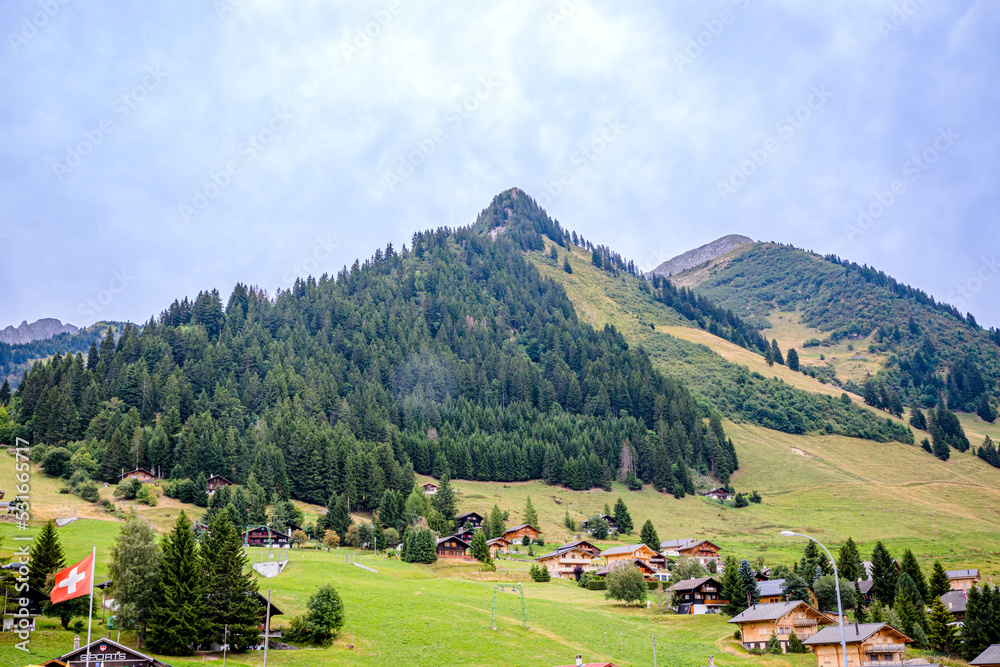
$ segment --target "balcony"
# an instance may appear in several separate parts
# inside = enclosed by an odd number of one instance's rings
[[[903,664],[900,662],[892,663],[894,662],[863,662],[859,667],[903,667]]]
[[[793,619],[792,624],[797,627],[813,627],[817,626],[817,619],[803,618],[805,619]]]
[[[905,645],[901,644],[872,644],[874,645],[869,645],[864,649],[866,653],[874,654],[875,653],[879,654],[886,653],[902,653],[905,649]]]

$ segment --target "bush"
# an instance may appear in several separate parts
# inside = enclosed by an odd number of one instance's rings
[[[335,588],[329,585],[324,585],[313,594],[308,603],[308,610],[305,616],[297,617],[292,621],[289,629],[285,634],[290,641],[318,645],[327,645],[337,636],[338,632],[343,625],[345,612],[343,603]]]
[[[115,487],[114,496],[126,500],[135,500],[138,494],[142,490],[143,484],[137,479],[131,478],[120,481]]]
[[[534,544],[538,546],[544,546],[545,542],[544,543],[544,538],[539,537],[535,539],[534,540]]]
[[[577,585],[583,588],[587,588],[592,576],[590,573],[585,572],[581,574],[581,575],[577,581]]]
[[[154,507],[158,504],[158,491],[149,485],[142,485],[135,497],[139,503]]]
[[[749,497],[749,503],[761,504],[762,498],[759,493],[755,490],[753,490]]]
[[[550,582],[551,576],[547,568],[539,564],[531,565],[529,572],[532,579],[536,582]]]
[[[739,508],[747,507],[749,503],[745,494],[741,493],[737,493],[735,497],[734,503],[734,507]]]
[[[798,638],[794,632],[792,632],[789,637],[788,646],[788,652],[799,654],[807,653],[808,649]]]
[[[606,590],[607,586],[605,581],[600,577],[592,577],[588,582],[587,587],[589,590],[600,591]]]
[[[98,487],[91,479],[77,486],[77,492],[80,497],[86,501],[96,503],[101,500],[100,499]],[[113,503],[106,500],[102,502],[108,505],[113,509]]]
[[[636,567],[627,564],[623,564],[613,568],[608,575],[606,581],[607,588],[605,596],[608,599],[619,600],[627,603],[632,602],[640,603],[646,600],[649,589],[641,571]]]
[[[56,447],[48,449],[42,461],[42,467],[46,475],[53,477],[69,477],[72,471],[70,466],[70,462],[72,455],[69,450],[63,447]]]

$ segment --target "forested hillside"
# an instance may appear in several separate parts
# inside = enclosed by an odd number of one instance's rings
[[[1000,331],[982,329],[971,315],[963,317],[954,307],[938,302],[924,292],[902,284],[882,272],[832,256],[824,257],[783,245],[764,243],[750,246],[708,272],[693,290],[764,328],[769,325],[767,318],[775,311],[799,311],[802,323],[825,334],[822,338],[800,341],[805,345],[830,345],[846,339],[855,340],[874,334],[871,352],[887,355],[887,362],[874,380],[897,392],[903,401],[927,407],[938,405],[942,397],[949,409],[978,413],[990,421],[995,417],[995,403],[1000,394]],[[844,385],[860,392],[860,386]]]
[[[509,481],[540,478],[579,490],[607,484],[612,477],[634,475],[676,495],[693,492],[692,471],[712,472],[724,483],[739,464],[719,419],[705,420],[684,384],[655,370],[644,352],[630,347],[611,326],[598,331],[579,320],[561,285],[541,277],[520,250],[542,244],[539,231],[526,224],[514,235],[489,235],[474,228],[420,232],[398,253],[391,245],[336,275],[301,281],[272,299],[259,290],[237,284],[225,303],[215,289],[175,303],[141,329],[128,325],[117,342],[109,335],[88,355],[60,355],[28,371],[7,408],[14,420],[0,436],[10,440],[16,433],[65,452],[63,475],[88,475],[114,483],[123,468],[151,467],[177,479],[222,474],[239,483],[253,477],[269,494],[325,504],[332,494],[349,494],[352,508],[371,508],[388,488],[409,493],[415,472],[468,479]]]
[[[109,325],[118,333],[124,329],[124,322],[100,322],[74,333],[64,332],[45,339],[34,340],[28,343],[12,344],[0,342],[0,381],[9,377],[16,381],[23,372],[35,360],[47,358],[58,352],[66,353],[86,351],[94,341],[99,341]]]

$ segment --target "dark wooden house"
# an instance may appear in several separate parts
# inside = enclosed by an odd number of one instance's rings
[[[728,600],[721,599],[721,586],[719,582],[711,577],[700,578],[683,580],[675,584],[668,589],[674,593],[674,601],[678,614],[714,613],[723,605],[728,604]]]
[[[103,638],[92,642],[89,646],[89,657],[91,665],[97,664],[103,667],[171,667],[171,665],[160,660],[143,654],[136,650],[125,646],[113,640]],[[84,645],[56,658],[43,663],[43,667],[85,667],[88,663],[88,646]]]
[[[156,483],[156,476],[150,471],[143,468],[137,468],[128,472],[123,472],[120,477],[120,480],[131,479],[137,479],[142,483]]]
[[[480,528],[485,518],[475,512],[466,512],[455,517],[455,526],[460,528],[465,526],[466,522],[474,528]]]
[[[244,540],[247,546],[267,547],[267,546],[282,547],[286,547],[290,545],[291,541],[291,531],[279,531],[273,528],[261,526],[256,526],[248,529],[244,535]]]
[[[223,486],[231,486],[234,484],[227,479],[219,475],[213,474],[208,478],[207,483],[208,494],[211,495],[219,488]]]
[[[438,539],[436,549],[439,558],[466,558],[466,551],[471,548],[471,544],[454,535],[447,537]]]

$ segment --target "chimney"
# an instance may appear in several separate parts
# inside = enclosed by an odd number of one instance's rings
[[[577,667],[582,667],[583,664],[582,655],[578,654],[576,657],[576,663]]]
[[[75,635],[74,638],[73,651],[78,650],[80,647],[80,635]]]

